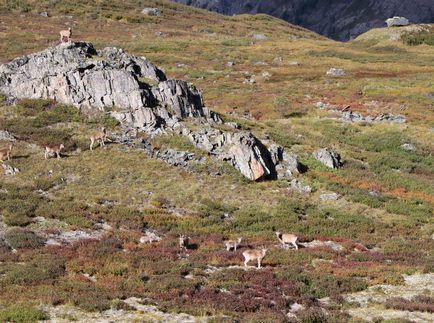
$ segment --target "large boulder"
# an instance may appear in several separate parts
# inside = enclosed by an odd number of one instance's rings
[[[336,152],[331,150],[328,148],[323,148],[313,153],[314,158],[316,159],[325,165],[330,168],[338,168],[342,166],[341,156]]]
[[[73,42],[61,44],[38,53],[18,58],[9,63],[0,66],[0,91],[11,99],[34,98],[49,98],[65,104],[69,104],[84,110],[98,109],[102,110],[109,109],[114,110],[112,115],[122,122],[148,132],[152,132],[169,127],[175,127],[182,118],[191,117],[208,119],[212,121],[220,121],[218,116],[205,108],[201,94],[194,86],[183,81],[173,80],[168,81],[163,71],[144,58],[126,54],[122,49],[108,48],[96,51],[92,44],[83,42]],[[152,86],[153,81],[158,85]]]
[[[286,177],[290,177],[294,175],[302,172],[302,165],[299,163],[297,155],[291,152],[287,151],[282,147],[273,143],[269,148],[272,160],[276,168],[276,171],[279,178]]]
[[[406,26],[410,24],[409,20],[407,18],[403,17],[400,17],[396,16],[392,18],[390,18],[385,21],[387,25],[387,27],[402,26]]]
[[[212,156],[218,159],[226,161],[230,163],[246,177],[252,180],[256,180],[268,178],[277,178],[276,169],[270,151],[250,132],[245,131],[232,133],[210,128],[203,128],[197,131],[191,131],[184,128],[183,132],[196,147],[205,150]]]

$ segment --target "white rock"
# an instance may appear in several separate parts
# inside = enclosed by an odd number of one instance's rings
[[[331,69],[327,71],[326,75],[335,77],[344,76],[346,74],[345,70],[338,68],[331,68]]]
[[[144,14],[150,16],[160,16],[161,14],[161,10],[158,8],[147,7],[142,10],[142,14]]]
[[[388,27],[401,26],[406,26],[410,24],[408,19],[404,17],[400,17],[396,16],[392,18],[390,18],[385,21]]]

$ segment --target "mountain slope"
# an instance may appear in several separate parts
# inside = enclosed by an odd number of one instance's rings
[[[396,15],[405,16],[413,23],[428,23],[434,21],[434,1],[428,0],[361,0],[352,0],[348,1],[336,0],[251,0],[173,0],[179,3],[190,5],[214,11],[227,15],[246,13],[266,13],[283,19],[291,23],[296,24],[337,40],[348,40],[374,27],[383,27],[385,19]]]

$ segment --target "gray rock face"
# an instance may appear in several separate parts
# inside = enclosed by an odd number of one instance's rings
[[[298,156],[293,153],[285,151],[286,150],[282,147],[274,144],[269,147],[269,149],[271,156],[273,162],[276,167],[276,171],[279,178],[287,177],[291,177],[295,174],[301,173],[302,167],[298,160]]]
[[[390,18],[385,21],[388,27],[401,26],[406,26],[410,24],[409,20],[407,18],[403,17],[399,17],[395,16],[396,17]]]
[[[230,163],[246,177],[252,180],[257,180],[267,178],[274,178],[277,176],[275,166],[270,153],[266,147],[250,132],[238,132],[236,133],[224,132],[217,129],[208,128],[204,128],[195,132],[184,129],[183,132],[197,148],[205,150],[212,156]]]
[[[342,163],[340,155],[338,153],[331,150],[327,148],[323,148],[313,153],[314,158],[316,159],[325,165],[330,168],[338,168],[342,166]]]
[[[249,13],[249,14],[264,13],[280,18],[294,24],[299,25],[331,38],[339,40],[349,40],[373,28],[384,26],[384,22],[387,18],[404,15],[414,23],[432,23],[434,19],[434,1],[430,0],[333,0],[326,1],[322,0],[172,0],[174,1],[210,10],[229,15]]]
[[[168,81],[163,71],[144,58],[134,56],[124,53],[122,49],[112,48],[106,48],[97,52],[90,43],[78,42],[74,43],[64,43],[41,52],[18,58],[11,62],[0,66],[0,91],[12,99],[31,98],[49,98],[65,104],[73,105],[81,109],[98,109],[102,110],[113,107],[115,111],[111,114],[122,122],[142,130],[152,132],[169,127],[175,127],[182,118],[193,117],[201,117],[210,121],[221,121],[217,115],[204,107],[201,94],[194,86],[183,81],[173,80]],[[146,81],[150,79],[158,84],[153,87]]]

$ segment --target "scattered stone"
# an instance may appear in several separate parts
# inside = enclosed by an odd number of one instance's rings
[[[387,27],[402,26],[406,26],[410,24],[409,20],[407,18],[403,17],[400,17],[396,16],[392,18],[390,18],[385,21],[387,25]]]
[[[232,67],[235,66],[235,62],[231,61],[227,62],[226,66],[228,67]]]
[[[282,63],[283,65],[283,58],[281,57],[276,57],[273,59],[273,63],[281,65]]]
[[[347,111],[342,113],[342,120],[345,122],[384,122],[401,123],[405,123],[407,118],[403,115],[383,114],[381,114],[377,116],[364,116],[358,113],[356,113],[351,111]]]
[[[0,130],[0,140],[3,141],[14,141],[16,140],[14,136],[10,133],[8,131]]]
[[[327,71],[326,75],[336,77],[344,76],[346,74],[345,70],[337,68],[331,68],[331,69]]]
[[[141,244],[148,243],[156,242],[161,241],[162,238],[155,233],[155,232],[150,230],[146,230],[144,233],[144,234],[141,238],[140,236],[140,240],[139,240]]]
[[[161,16],[161,10],[158,8],[147,7],[143,9],[141,13],[150,16]]]
[[[303,185],[299,180],[295,179],[293,179],[290,183],[290,185],[289,189],[292,190],[298,191],[300,193],[310,193],[312,192],[312,188],[308,185]]]
[[[295,61],[292,61],[288,62],[288,65],[291,66],[300,66],[301,64],[299,62]]]
[[[253,76],[247,77],[246,78],[243,82],[243,84],[248,84],[252,85],[256,83],[256,79],[255,75],[251,75]]]
[[[338,252],[341,252],[345,250],[345,249],[342,245],[338,243],[333,241],[328,241],[314,240],[310,242],[298,243],[301,245],[306,248],[311,248],[326,247]]]
[[[400,146],[402,147],[402,148],[407,151],[416,151],[416,146],[414,144],[410,143],[406,143]]]
[[[266,79],[267,79],[271,78],[272,74],[267,71],[263,71],[265,72],[262,72],[262,77]]]
[[[323,148],[313,153],[314,158],[316,159],[328,167],[333,169],[341,167],[343,165],[341,160],[341,156],[336,152],[333,151],[328,148]]]
[[[253,34],[252,37],[254,40],[258,40],[263,41],[261,40],[266,40],[269,38],[266,35],[262,34]]]
[[[226,122],[225,125],[227,125],[232,128],[235,129],[239,130],[240,128],[241,130],[241,125],[235,122]]]
[[[321,200],[337,200],[339,197],[340,196],[336,193],[332,193],[328,194],[321,194],[320,197]]]
[[[4,170],[4,174],[7,176],[11,176],[15,175],[21,171],[17,168],[13,167],[13,166],[2,163],[2,166]]]

